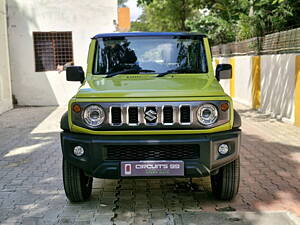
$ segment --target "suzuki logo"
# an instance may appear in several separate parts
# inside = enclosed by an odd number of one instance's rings
[[[148,110],[146,109],[145,113],[145,117],[143,117],[147,120],[146,121],[151,123],[152,121],[153,123],[156,122],[157,117],[157,114],[155,110],[156,109],[148,109]]]

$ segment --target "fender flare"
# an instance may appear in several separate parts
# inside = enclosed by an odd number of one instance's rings
[[[68,120],[68,112],[66,112],[62,115],[60,123],[60,128],[65,131],[69,131],[70,130]]]
[[[242,122],[241,118],[239,114],[235,109],[234,112],[234,120],[233,127],[234,129],[237,128],[241,127],[242,123]]]

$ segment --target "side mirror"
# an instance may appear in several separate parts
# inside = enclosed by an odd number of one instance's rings
[[[231,64],[218,64],[216,68],[216,78],[219,82],[220,80],[221,79],[231,79],[232,77],[232,68]]]
[[[85,79],[84,74],[83,68],[80,66],[70,66],[66,68],[66,77],[67,81],[80,81],[82,84],[84,80]]]

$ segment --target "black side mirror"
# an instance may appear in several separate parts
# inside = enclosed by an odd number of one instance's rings
[[[66,68],[66,75],[67,81],[80,81],[82,84],[84,80],[85,79],[84,74],[83,68],[80,66],[70,66]]]
[[[219,82],[220,80],[221,79],[231,79],[232,77],[232,68],[231,64],[218,64],[216,68],[216,78]]]

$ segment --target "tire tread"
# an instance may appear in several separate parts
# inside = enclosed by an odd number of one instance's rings
[[[84,187],[82,180],[85,176],[82,171],[78,168],[74,166],[67,161],[63,159],[63,180],[65,192],[68,199],[72,202],[78,202],[86,200],[90,195],[91,193],[91,187]]]
[[[235,197],[237,193],[239,188],[240,176],[240,160],[238,157],[236,160],[228,164],[221,168],[218,174],[211,176],[212,190],[215,197],[221,200],[231,200]]]

